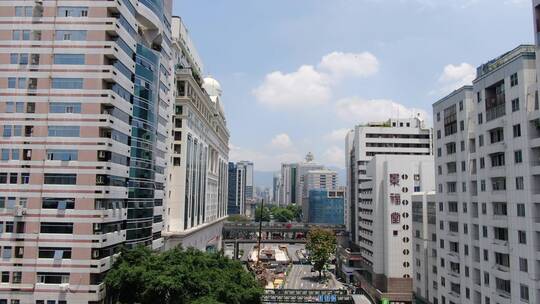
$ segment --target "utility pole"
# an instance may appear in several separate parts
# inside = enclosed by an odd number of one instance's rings
[[[257,262],[257,266],[259,266],[260,258],[261,246],[262,230],[262,226],[264,207],[264,199],[262,199],[261,202],[260,216],[259,227],[258,243]]]

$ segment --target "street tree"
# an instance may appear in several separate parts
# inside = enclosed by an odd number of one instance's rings
[[[251,273],[244,269],[241,263],[225,257],[220,253],[206,253],[193,249],[184,250],[179,248],[172,249],[161,253],[154,252],[145,247],[139,247],[130,250],[124,249],[105,278],[107,293],[111,303],[124,304],[138,303],[145,304],[155,303],[176,304],[241,304],[260,303],[262,288]]]
[[[290,210],[286,208],[274,208],[272,211],[273,218],[278,222],[287,222],[291,221],[295,219],[295,214]]]
[[[336,240],[335,234],[332,230],[319,228],[314,228],[309,231],[307,237],[306,249],[308,250],[309,254],[309,259],[313,264],[315,270],[319,272],[319,279],[322,275],[322,272],[326,267],[331,256],[331,255],[335,253],[337,241]]]
[[[265,207],[262,209],[261,210],[261,206],[258,206],[255,211],[255,221],[259,222],[261,218],[261,214],[262,216],[262,221],[270,221],[270,217],[271,213],[269,208]]]

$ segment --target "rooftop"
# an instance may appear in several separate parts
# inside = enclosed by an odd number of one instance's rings
[[[532,56],[534,59],[535,55],[536,47],[533,45],[520,45],[514,49],[504,54],[481,65],[477,69],[477,79],[482,77],[490,73],[511,61],[521,56]]]

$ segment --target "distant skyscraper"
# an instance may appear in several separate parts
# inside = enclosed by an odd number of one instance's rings
[[[305,161],[300,163],[282,164],[281,175],[281,185],[280,204],[284,205],[293,204],[301,205],[304,194],[304,182],[305,174],[312,170],[323,170],[325,167],[314,162],[313,154],[309,153],[306,156]]]
[[[337,172],[330,170],[311,170],[306,173],[303,178],[302,201],[302,208],[304,216],[303,219],[306,222],[310,220],[308,214],[312,209],[310,205],[312,201],[310,197],[312,193],[311,190],[333,191],[337,191]],[[341,193],[341,199],[345,199],[343,193]],[[332,192],[332,196],[336,196],[336,192]],[[314,193],[317,195],[323,195],[320,193]],[[343,224],[343,220],[339,222]]]
[[[246,214],[247,204],[253,203],[254,195],[254,182],[253,178],[254,167],[252,162],[246,161],[241,161],[237,163],[229,163],[229,179],[228,210],[228,214]]]
[[[273,177],[272,199],[272,200],[274,203],[279,205],[280,203],[279,195],[281,186],[281,177],[279,173],[275,173]]]

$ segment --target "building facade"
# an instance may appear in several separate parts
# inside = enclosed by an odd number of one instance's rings
[[[430,192],[420,192],[412,195],[412,230],[414,235],[412,239],[413,247],[413,290],[417,303],[430,303],[430,299],[434,298],[438,298],[438,282],[437,231],[437,226],[436,211],[437,205],[435,201],[435,191]]]
[[[312,223],[334,225],[344,225],[344,202],[345,190],[330,190],[314,189],[309,191],[308,198],[308,211],[304,217],[307,218],[307,223]]]
[[[311,170],[304,174],[303,180],[302,201],[302,209],[304,216],[303,218],[304,222],[309,222],[311,218],[316,215],[310,213],[316,209],[312,210],[310,204],[312,201],[310,197],[311,193],[311,190],[316,190],[337,191],[337,171],[328,170],[324,169],[325,170]],[[319,196],[313,201],[319,201],[320,197]],[[341,220],[337,220],[343,224],[344,224]],[[321,195],[320,193],[316,193],[314,194]],[[340,196],[344,199],[344,195]],[[343,210],[343,207],[339,208]]]
[[[228,214],[246,214],[247,205],[252,203],[254,198],[254,167],[252,162],[246,161],[242,161],[235,163],[229,162],[228,173],[229,177],[228,184]]]
[[[145,245],[157,249],[163,246],[163,207],[166,203],[167,132],[172,109],[171,90],[171,1],[150,0],[140,1],[4,1],[0,3],[0,39],[4,41],[0,51],[0,64],[4,70],[0,79],[1,152],[0,171],[0,243],[2,259],[0,290],[0,303],[100,303],[104,296],[103,274],[111,267],[111,258],[123,246]]]
[[[433,105],[436,155],[437,211],[437,237],[438,279],[428,286],[438,291],[428,300],[435,303],[538,303],[540,299],[538,280],[540,276],[540,260],[538,256],[540,245],[540,231],[537,224],[540,213],[539,192],[540,176],[536,169],[540,155],[540,113],[538,104],[536,59],[534,46],[523,45],[479,67],[473,85],[457,90]]]
[[[167,187],[168,201],[165,223],[166,249],[181,245],[185,247],[192,247],[202,250],[215,250],[220,248],[221,240],[221,225],[227,214],[229,132],[227,126],[221,98],[222,91],[218,82],[211,78],[201,79],[201,66],[195,48],[190,42],[187,30],[179,17],[172,17],[173,46],[175,62],[174,112],[171,116],[172,125],[170,129],[170,164],[168,171],[169,181]]]
[[[350,233],[352,243],[360,244],[359,229],[359,224],[362,216],[358,211],[362,203],[363,198],[361,193],[362,183],[371,181],[367,174],[367,165],[372,158],[377,155],[432,155],[431,129],[425,127],[424,121],[418,117],[408,119],[390,119],[386,122],[374,123],[369,123],[365,125],[359,125],[349,132],[345,140],[346,151],[347,187],[348,193],[346,202],[347,218],[346,223]]]
[[[308,153],[303,162],[287,164],[282,164],[281,175],[281,185],[280,202],[282,205],[295,204],[301,206],[303,198],[307,197],[307,193],[305,193],[304,183],[306,174],[310,171],[315,170],[325,170],[324,166],[314,162],[314,158],[312,153]]]
[[[378,155],[369,161],[366,170],[366,177],[370,179],[362,184],[360,190],[362,200],[358,208],[360,219],[358,224],[360,253],[362,257],[361,264],[361,270],[357,271],[356,279],[360,286],[377,302],[386,299],[397,302],[412,303],[412,243],[411,216],[412,210],[411,202],[413,193],[423,191],[433,191],[434,187],[433,164],[433,157],[429,155]]]

